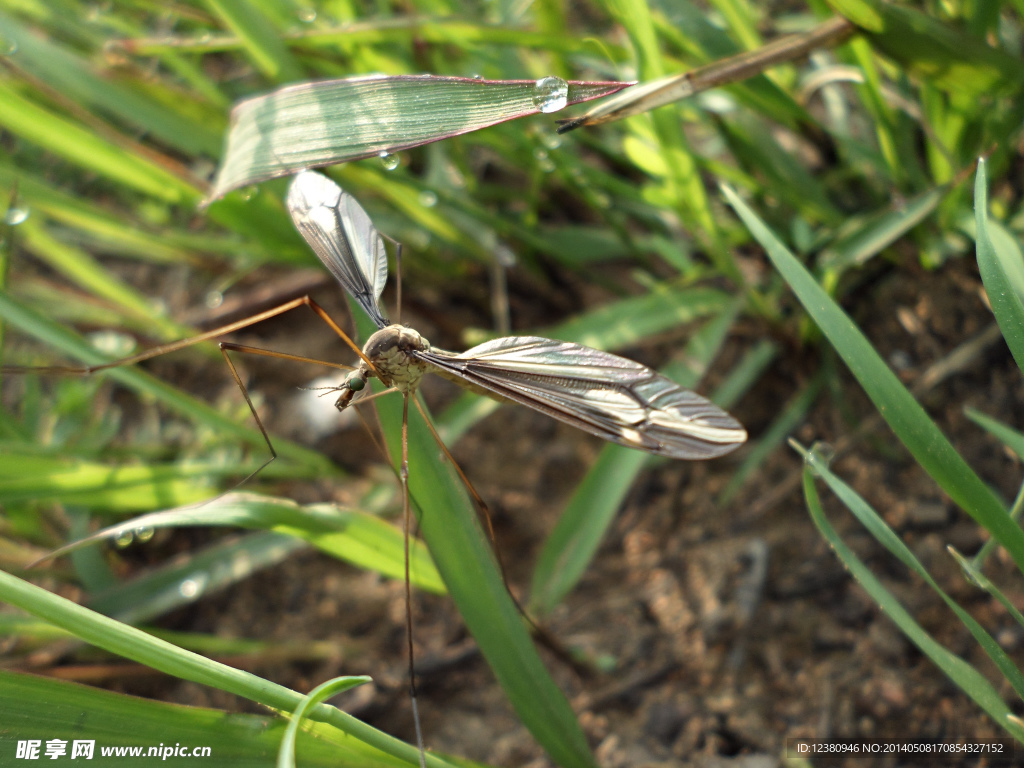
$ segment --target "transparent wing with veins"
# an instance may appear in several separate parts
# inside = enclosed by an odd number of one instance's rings
[[[703,397],[634,361],[573,343],[537,337],[506,337],[487,342],[458,355],[434,349],[414,354],[435,367],[438,374],[532,408],[609,441],[676,459],[710,459],[730,452],[746,441],[747,433],[733,417]]]
[[[378,302],[388,276],[387,257],[383,241],[367,214],[355,199],[322,174],[307,170],[297,174],[289,189],[287,206],[296,227],[321,260],[380,329],[391,323],[381,312]]]

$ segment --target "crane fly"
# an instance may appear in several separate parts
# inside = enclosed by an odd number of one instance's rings
[[[371,376],[380,380],[387,389],[373,397],[393,391],[403,394],[401,479],[406,548],[409,540],[410,518],[408,449],[408,403],[425,373],[432,372],[472,390],[529,407],[609,441],[676,459],[710,459],[733,451],[747,439],[746,431],[733,417],[703,397],[636,362],[578,344],[534,336],[511,336],[488,341],[459,354],[433,347],[426,338],[408,326],[390,323],[378,304],[388,276],[387,254],[382,238],[359,203],[326,176],[309,170],[297,174],[288,191],[287,206],[296,227],[325,265],[378,328],[361,349],[360,361],[340,386],[336,407],[341,411],[353,404]],[[412,639],[411,591],[406,556],[406,616],[411,699],[422,765],[424,753],[417,706]],[[435,438],[448,458],[450,453],[434,431]],[[483,503],[459,470],[479,504]]]
[[[407,398],[426,372],[436,373],[469,389],[525,405],[611,442],[676,459],[708,459],[724,455],[745,442],[747,433],[737,420],[711,402],[645,366],[625,358],[574,343],[533,336],[515,336],[493,339],[459,354],[439,349],[410,327],[392,323],[383,315],[378,302],[389,273],[383,240],[357,201],[324,175],[303,170],[292,182],[286,203],[296,227],[323,262],[379,329],[363,346],[360,362],[344,381],[336,406],[344,410],[372,376]]]

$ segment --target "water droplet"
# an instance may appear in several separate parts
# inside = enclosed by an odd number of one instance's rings
[[[562,137],[555,133],[545,133],[541,135],[541,141],[548,150],[555,150],[562,146]]]
[[[205,297],[205,303],[208,308],[213,309],[220,307],[223,303],[224,297],[222,292],[217,290],[208,291]]]
[[[5,214],[4,219],[5,224],[12,226],[16,226],[22,223],[28,219],[31,211],[26,207],[14,207],[8,209]]]
[[[429,190],[425,190],[419,193],[419,201],[422,206],[429,208],[434,207],[438,201],[437,194]]]
[[[111,358],[119,358],[127,356],[135,349],[137,342],[135,338],[128,334],[108,329],[89,333],[86,337],[91,345],[98,351]]]
[[[555,164],[550,158],[545,156],[545,157],[539,160],[537,164],[540,170],[545,173],[549,173],[553,172],[556,168]]]
[[[415,229],[407,235],[405,239],[409,245],[415,250],[420,251],[427,249],[429,247],[431,240],[430,234],[424,230],[420,229]]]
[[[131,529],[121,531],[114,537],[113,542],[116,547],[121,548],[125,548],[131,545],[134,540],[134,533]]]
[[[568,98],[568,83],[559,77],[549,76],[536,80],[533,98],[534,105],[543,113],[552,113],[560,110],[566,106]]]
[[[483,74],[476,73],[472,75],[472,79],[474,80],[478,80],[479,81],[484,79],[484,78]]]
[[[548,151],[540,147],[534,147],[533,154],[536,160],[544,160],[548,158]]]
[[[203,576],[196,576],[196,577],[185,579],[179,585],[179,594],[183,597],[189,599],[196,598],[204,591],[208,581],[207,577]]]
[[[805,463],[813,469],[819,467],[827,469],[835,456],[835,448],[830,444],[823,441],[819,441],[814,443],[805,458]]]
[[[515,266],[517,260],[514,252],[507,245],[501,244],[494,249],[493,254],[495,261],[501,266],[505,268],[510,268]]]
[[[384,169],[389,171],[394,170],[399,166],[400,162],[398,156],[391,154],[385,150],[383,150],[378,153],[378,157]]]
[[[0,55],[5,56],[14,55],[18,50],[19,46],[16,40],[12,39],[0,38]]]
[[[243,200],[247,202],[254,198],[259,192],[259,188],[255,185],[250,185],[239,190]]]
[[[151,527],[144,527],[146,526],[135,529],[134,534],[136,541],[140,543],[144,543],[149,541],[155,536],[155,528]]]
[[[315,21],[317,17],[317,12],[315,8],[309,7],[299,9],[298,16],[299,20],[304,23],[311,23]]]

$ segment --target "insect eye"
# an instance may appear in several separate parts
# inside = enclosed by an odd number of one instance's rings
[[[354,375],[347,380],[347,385],[350,390],[355,391],[359,391],[363,389],[366,383],[365,379],[358,375]]]

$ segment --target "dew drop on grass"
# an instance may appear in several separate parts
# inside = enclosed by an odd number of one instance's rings
[[[502,244],[498,244],[494,249],[493,254],[495,261],[502,267],[507,269],[515,266],[517,262],[516,254],[509,246]]]
[[[400,161],[397,155],[393,155],[385,150],[383,150],[378,153],[378,157],[384,169],[389,171],[394,170],[398,167]]]
[[[137,341],[132,335],[109,329],[89,333],[86,337],[94,349],[113,359],[124,357],[132,353],[137,345]]]
[[[805,463],[813,469],[817,466],[827,469],[831,463],[835,456],[835,449],[830,443],[819,441],[813,444],[805,459]]]
[[[205,576],[196,576],[198,577],[188,578],[182,581],[179,585],[178,591],[181,596],[189,599],[197,597],[205,590],[208,580]]]
[[[543,113],[550,113],[558,111],[566,106],[568,98],[568,83],[563,79],[553,76],[549,76],[537,80],[534,87],[533,104]]]
[[[14,207],[8,209],[5,214],[4,219],[5,224],[12,226],[16,226],[24,222],[29,218],[30,212],[28,208],[22,207]]]
[[[555,133],[546,133],[541,135],[541,141],[548,150],[554,150],[559,148],[562,143],[562,137]]]
[[[424,190],[418,195],[419,202],[423,207],[430,208],[434,207],[438,201],[437,194],[429,190]]]
[[[224,298],[222,292],[217,290],[212,290],[206,293],[204,302],[208,308],[213,309],[220,307],[223,303]]]
[[[315,8],[309,7],[299,9],[298,13],[298,17],[300,21],[307,24],[315,21],[317,17],[317,12]]]
[[[125,548],[131,545],[134,540],[134,532],[130,529],[124,530],[118,533],[113,540],[114,545],[119,548]]]

